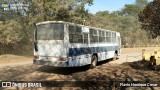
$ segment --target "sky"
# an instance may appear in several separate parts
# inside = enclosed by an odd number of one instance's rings
[[[121,10],[124,6],[126,4],[134,4],[135,2],[135,0],[93,0],[93,5],[91,6],[86,6],[86,10],[87,8],[91,14],[92,12],[94,14],[99,11],[107,11],[105,10],[112,12],[112,11]],[[149,2],[154,0],[148,0]]]

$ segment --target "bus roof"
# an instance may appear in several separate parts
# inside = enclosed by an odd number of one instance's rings
[[[66,23],[63,21],[43,21],[45,22],[40,22],[35,25],[38,25],[51,23]]]
[[[83,25],[79,24],[71,23],[72,22],[59,21],[43,21],[45,22],[40,22],[35,25],[38,25],[52,23],[66,23],[80,26],[84,26],[92,29],[95,29],[107,31],[119,33],[119,32],[106,29],[99,28],[88,26]]]

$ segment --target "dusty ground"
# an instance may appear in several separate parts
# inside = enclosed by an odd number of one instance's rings
[[[0,81],[59,81],[101,81],[99,82],[98,82],[98,86],[103,86],[103,88],[98,87],[95,85],[91,85],[89,89],[78,84],[73,84],[78,87],[76,88],[66,87],[48,88],[50,87],[44,88],[16,88],[18,90],[44,90],[42,89],[48,90],[52,90],[50,89],[57,90],[63,90],[61,89],[69,90],[94,89],[98,90],[99,89],[104,90],[113,89],[115,88],[112,82],[121,81],[125,81],[127,78],[127,81],[155,81],[152,83],[156,83],[160,82],[160,71],[156,71],[148,67],[147,63],[145,62],[140,61],[141,59],[141,50],[138,49],[133,49],[129,48],[131,49],[122,49],[122,54],[120,58],[118,60],[114,61],[108,60],[109,61],[100,62],[96,68],[94,69],[88,69],[88,67],[72,68],[60,68],[45,66],[37,65],[33,65],[32,62],[32,58],[25,57],[21,56],[9,55],[1,55],[0,58]],[[141,90],[160,90],[160,87],[130,87],[122,88],[116,87],[116,90],[119,89],[124,90],[122,89],[131,90],[136,90],[134,89]],[[4,88],[0,88],[0,90],[3,89],[15,90],[15,88]],[[106,87],[107,84],[108,86],[110,82],[111,83],[110,87]],[[107,80],[107,83],[103,82]],[[79,82],[77,83],[81,83],[83,82]],[[145,65],[143,64],[146,63]]]
[[[122,52],[122,54],[125,53],[133,53],[137,52],[135,53],[139,52],[137,53],[142,53],[143,48],[144,49],[148,52],[150,52],[151,50],[151,52],[155,50],[156,50],[160,51],[160,47],[141,47],[137,48],[122,48],[121,54]]]
[[[19,65],[28,64],[32,64],[32,59],[34,58],[28,57],[20,56],[12,55],[8,55],[10,54],[6,55],[0,55],[0,67],[9,66]]]

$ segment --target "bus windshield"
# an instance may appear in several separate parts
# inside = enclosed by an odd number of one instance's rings
[[[37,40],[63,40],[64,34],[64,24],[60,23],[48,23],[50,24],[45,24],[37,25],[37,28],[36,35],[35,35]]]

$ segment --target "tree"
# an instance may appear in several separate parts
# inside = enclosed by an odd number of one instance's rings
[[[148,4],[148,1],[146,0],[136,0],[136,1],[135,5],[139,6],[144,7]]]
[[[31,17],[34,15],[34,17],[38,17],[40,20],[37,21],[40,22],[38,21],[54,20],[58,20],[67,21],[71,22],[82,23],[82,20],[86,18],[87,16],[88,18],[88,10],[85,9],[85,5],[92,5],[93,0],[53,0],[55,1],[51,0],[41,0],[35,1],[37,0],[32,0],[31,3],[32,3],[29,10]]]
[[[143,11],[140,12],[139,16],[139,20],[142,24],[142,29],[146,30],[151,36],[153,38],[155,38],[160,35],[160,1],[158,0],[154,0],[154,1],[149,3],[143,10]]]
[[[136,18],[138,18],[138,16],[139,12],[143,10],[143,9],[148,3],[148,1],[146,0],[136,0],[135,4],[126,4],[123,10],[122,11],[123,15],[127,16],[130,15]]]
[[[0,35],[1,39],[0,37],[0,43],[5,45],[19,42],[21,39],[22,41],[22,39],[24,36],[21,30],[22,30],[22,25],[21,27],[20,23],[16,22],[18,21],[12,20],[10,21],[8,21],[4,24],[0,24],[0,28],[1,26],[0,31]]]

